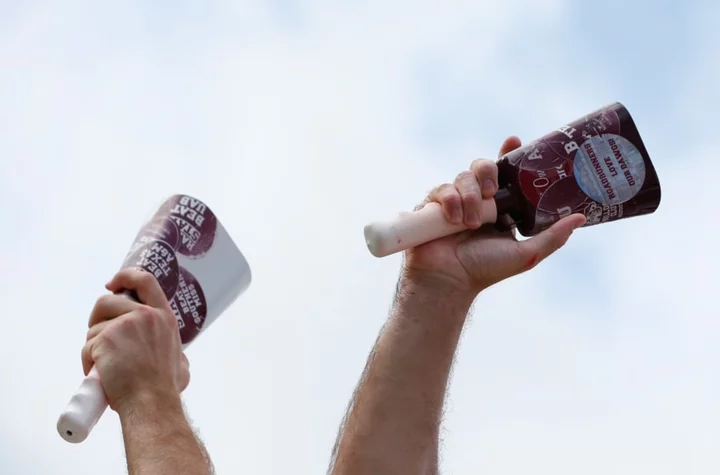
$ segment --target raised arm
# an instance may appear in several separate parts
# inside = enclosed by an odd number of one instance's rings
[[[461,173],[453,183],[437,187],[426,200],[440,202],[449,220],[467,225],[469,231],[433,242],[408,251],[392,311],[371,353],[340,430],[330,469],[332,475],[434,475],[438,473],[439,429],[448,380],[460,336],[473,301],[482,290],[502,280],[530,269],[562,246],[574,230],[586,222],[583,215],[568,216],[543,233],[521,243],[516,240],[513,233],[499,233],[492,230],[478,230],[480,219],[477,212],[481,199],[491,200],[497,190],[497,168],[491,160],[475,160],[470,171]],[[503,144],[501,155],[520,146],[518,139],[510,138]]]
[[[179,397],[171,394],[164,395],[148,393],[129,400],[118,408],[122,427],[129,475],[176,475],[180,474],[209,475],[213,473],[211,462],[202,444],[196,437],[187,420]]]
[[[460,334],[472,301],[467,294],[458,292],[442,282],[417,281],[402,277],[394,307],[370,356],[342,429],[336,450],[333,475],[374,474],[419,474],[428,475],[437,473],[438,434],[446,388],[451,367]]]
[[[189,383],[188,361],[183,353],[176,319],[156,279],[149,273],[136,269],[126,269],[119,272],[106,287],[112,294],[99,298],[91,314],[87,341],[82,351],[84,371],[86,375],[94,365],[97,369],[110,406],[120,417],[130,475],[211,475],[213,471],[211,462],[202,444],[194,434],[185,415],[180,395]],[[123,291],[134,291],[142,304],[118,294]]]

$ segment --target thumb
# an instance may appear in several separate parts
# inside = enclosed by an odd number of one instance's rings
[[[567,241],[575,229],[582,226],[586,223],[586,217],[582,214],[574,214],[561,219],[549,228],[529,239],[518,243],[519,250],[525,267],[520,272],[527,271],[534,267],[563,246]]]

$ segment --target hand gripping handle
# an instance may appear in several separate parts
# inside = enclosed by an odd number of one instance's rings
[[[73,443],[81,443],[86,439],[107,408],[108,404],[97,370],[93,367],[70,400],[57,422],[57,429],[60,436],[68,442]],[[134,291],[125,291],[119,294],[139,303],[138,298]]]
[[[367,247],[375,257],[384,257],[402,251],[451,235],[467,230],[465,224],[452,224],[446,219],[440,204],[433,202],[416,211],[400,213],[391,220],[374,222],[365,226],[364,231]],[[495,222],[497,218],[497,209],[494,199],[487,199],[481,201],[480,214],[482,224]]]

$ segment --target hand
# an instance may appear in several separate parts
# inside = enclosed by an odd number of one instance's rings
[[[514,231],[497,232],[492,224],[481,227],[482,218],[479,214],[481,200],[492,200],[498,188],[498,170],[495,162],[483,159],[473,161],[469,171],[460,173],[453,184],[445,184],[433,189],[421,207],[428,202],[437,202],[441,204],[447,219],[456,224],[464,223],[469,231],[437,240],[407,251],[406,255],[405,278],[427,282],[435,287],[449,285],[453,291],[469,292],[473,297],[481,290],[510,277],[531,269],[564,245],[574,230],[586,223],[583,214],[575,214],[565,217],[543,232],[527,240],[517,241]],[[521,146],[518,137],[509,137],[501,146],[499,157]]]
[[[94,365],[97,369],[109,404],[113,410],[119,412],[120,407],[142,397],[151,396],[178,398],[189,383],[189,363],[182,350],[177,321],[159,284],[153,275],[140,269],[122,269],[105,287],[114,294],[100,297],[97,301],[90,317],[86,344],[82,351],[83,371],[87,374]],[[118,293],[124,291],[134,291],[142,304]]]

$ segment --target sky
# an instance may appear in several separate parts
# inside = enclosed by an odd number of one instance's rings
[[[167,196],[181,192],[199,197],[213,209],[251,264],[254,279],[247,292],[188,349],[193,379],[184,395],[187,409],[221,474],[325,473],[341,417],[391,303],[401,256],[376,259],[366,249],[361,229],[367,222],[413,208],[434,185],[451,180],[477,157],[494,158],[504,137],[515,134],[529,141],[606,104],[619,100],[631,111],[660,176],[664,196],[656,214],[579,230],[564,249],[532,271],[481,293],[459,349],[442,430],[442,473],[456,475],[577,474],[716,474],[720,469],[717,448],[720,438],[720,320],[715,302],[717,255],[716,180],[720,170],[716,143],[720,74],[720,4],[712,2],[526,0],[368,1],[289,0],[117,2],[0,0],[0,195],[3,230],[0,234],[0,292],[6,317],[0,350],[0,470],[5,475],[126,473],[119,421],[108,411],[85,443],[70,446],[56,434],[55,421],[82,378],[80,356],[89,312],[126,253],[138,228]]]

